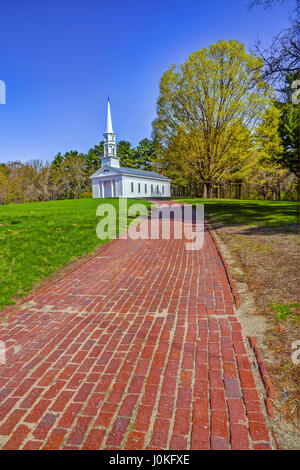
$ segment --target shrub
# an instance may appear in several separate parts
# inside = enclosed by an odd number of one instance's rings
[[[79,196],[79,198],[92,198],[92,192],[90,191],[82,191]]]

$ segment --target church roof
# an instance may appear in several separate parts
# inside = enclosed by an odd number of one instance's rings
[[[112,170],[125,175],[131,175],[136,176],[145,177],[163,180],[169,181],[170,179],[156,172],[151,171],[147,171],[134,168],[121,167],[115,168],[117,167],[111,167]],[[94,173],[91,178],[96,177],[101,174],[104,167],[102,167]]]
[[[121,173],[134,175],[139,176],[149,177],[154,178],[168,180],[170,179],[156,172],[143,170],[138,169],[134,168],[120,167]]]

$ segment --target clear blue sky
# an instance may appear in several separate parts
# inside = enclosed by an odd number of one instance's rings
[[[51,160],[56,153],[74,149],[85,152],[101,140],[105,125],[106,101],[108,93],[111,99],[113,125],[119,139],[128,139],[134,144],[151,134],[151,122],[155,116],[159,78],[170,65],[182,63],[190,53],[221,39],[235,39],[244,42],[248,51],[258,36],[266,42],[277,32],[288,24],[288,12],[293,7],[289,1],[269,11],[257,8],[250,11],[247,7],[248,0],[151,0],[1,0],[0,55],[0,80],[5,80],[7,87],[7,105],[0,105],[0,162],[35,159]]]

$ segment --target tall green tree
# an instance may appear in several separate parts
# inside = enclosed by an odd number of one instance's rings
[[[298,179],[300,177],[299,172],[299,105],[293,103],[291,98],[292,90],[291,84],[297,79],[297,73],[288,73],[285,78],[285,85],[281,92],[282,99],[276,103],[277,106],[280,112],[279,129],[279,133],[282,143],[282,152],[275,158],[281,167],[289,169]]]
[[[95,145],[92,149],[91,147],[85,156],[85,163],[88,174],[91,175],[101,167],[101,158],[103,157],[104,151],[104,141],[102,141],[97,145]]]
[[[117,155],[120,160],[120,166],[124,167],[133,168],[138,168],[139,166],[137,154],[134,148],[130,142],[125,140],[120,140],[117,145]]]
[[[245,52],[244,45],[236,41],[222,41],[193,53],[180,67],[173,66],[163,74],[160,83],[160,90],[157,106],[157,119],[153,122],[154,135],[164,150],[164,158],[168,160],[169,147],[172,146],[173,158],[179,159],[181,171],[193,174],[196,181],[204,183],[205,191],[204,196],[211,197],[213,185],[222,181],[235,169],[241,172],[249,157],[249,153],[252,147],[256,128],[262,123],[266,107],[271,106],[271,90],[261,79],[262,60]]]
[[[136,155],[138,162],[139,167],[145,170],[151,171],[152,170],[156,170],[157,157],[157,153],[155,148],[154,141],[151,139],[145,138],[141,140],[136,148]]]
[[[85,155],[72,150],[63,154],[63,158],[59,166],[52,166],[51,171],[51,180],[54,187],[55,187],[59,197],[66,198],[78,198],[82,189],[86,189],[89,181],[85,165]]]

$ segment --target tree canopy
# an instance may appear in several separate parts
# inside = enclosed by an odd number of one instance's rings
[[[212,185],[238,175],[249,165],[249,156],[254,160],[254,149],[258,131],[262,136],[264,125],[277,113],[272,103],[272,93],[270,88],[261,78],[262,60],[246,52],[243,44],[233,40],[229,41],[221,41],[191,54],[184,64],[177,67],[173,66],[163,74],[160,83],[160,90],[157,106],[157,117],[153,124],[154,136],[163,150],[163,158],[166,165],[176,166],[181,175],[193,175],[194,180],[205,183],[206,193],[210,196]]]

